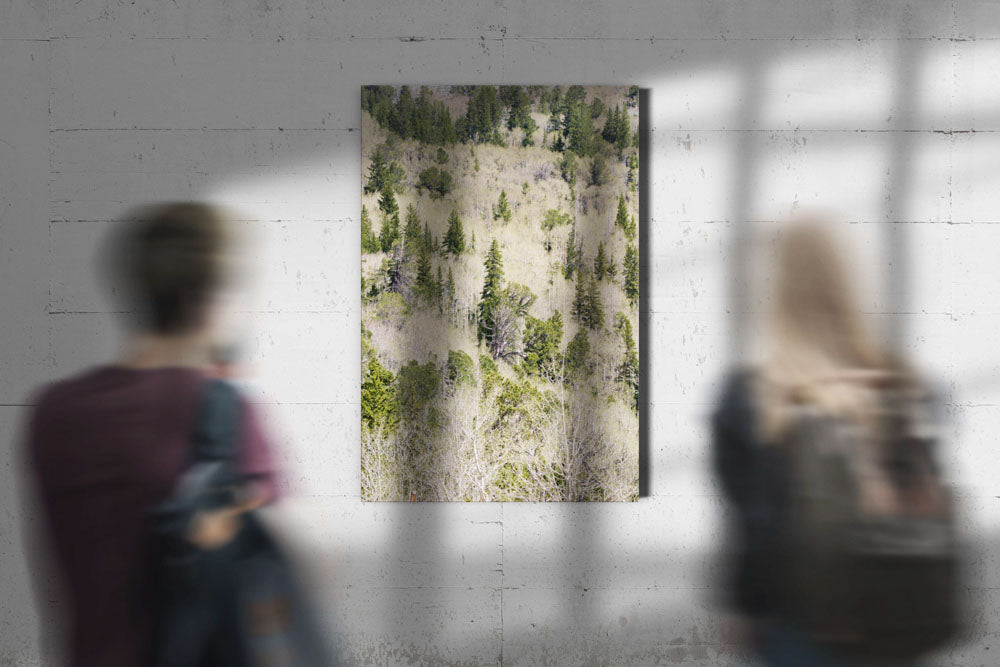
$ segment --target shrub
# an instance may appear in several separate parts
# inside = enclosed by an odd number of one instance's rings
[[[542,228],[547,231],[550,231],[556,227],[562,225],[571,223],[571,216],[567,213],[563,213],[556,209],[549,209],[547,212],[545,217],[542,222]]]
[[[449,157],[447,152],[443,148],[439,147],[436,152],[435,160],[439,164],[445,164],[449,161]]]
[[[458,350],[450,350],[446,366],[446,373],[448,381],[452,386],[458,386],[465,385],[476,386],[475,367],[473,360],[464,351]]]
[[[452,191],[453,185],[451,173],[446,170],[433,166],[423,170],[419,174],[417,186],[418,191],[427,191],[432,199],[439,199],[447,195]]]

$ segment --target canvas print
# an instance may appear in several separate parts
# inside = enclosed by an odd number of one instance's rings
[[[362,88],[360,242],[362,263],[361,494],[367,501],[635,501],[639,490],[639,92],[636,86],[366,86]]]

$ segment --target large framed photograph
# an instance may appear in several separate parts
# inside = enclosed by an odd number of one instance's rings
[[[360,240],[362,275],[361,496],[370,501],[635,501],[639,491],[639,92],[636,86],[378,86],[362,87]]]

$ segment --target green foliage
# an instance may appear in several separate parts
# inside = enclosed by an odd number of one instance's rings
[[[625,314],[618,312],[615,316],[615,323],[614,328],[621,338],[625,349],[623,360],[617,370],[617,380],[629,388],[633,410],[638,410],[639,388],[639,363],[637,349],[633,334],[633,328],[631,322]]]
[[[461,255],[466,249],[465,237],[461,220],[459,217],[456,209],[452,209],[448,223],[448,228],[444,240],[444,251],[455,257]]]
[[[435,424],[434,414],[431,409],[433,400],[439,391],[441,383],[441,375],[437,366],[431,360],[422,365],[415,360],[410,360],[408,364],[400,369],[397,380],[397,397],[400,414],[412,427],[424,419],[430,426]]]
[[[432,272],[432,268],[428,249],[421,244],[418,254],[417,261],[417,272],[415,282],[415,293],[427,304],[436,302],[439,293],[437,283],[434,278]]]
[[[435,159],[437,163],[442,165],[447,163],[449,160],[448,154],[443,148],[439,147],[436,152],[436,156]]]
[[[562,178],[572,187],[576,182],[577,159],[575,155],[571,153],[565,153],[559,163],[559,168]]]
[[[599,97],[595,97],[592,101],[590,105],[590,111],[592,119],[596,119],[599,117],[605,112],[606,108],[603,102]]]
[[[419,253],[425,245],[424,240],[424,233],[422,228],[421,221],[413,204],[408,204],[406,212],[406,223],[403,231],[404,245],[408,253],[412,254]]]
[[[565,363],[568,377],[581,377],[589,375],[592,371],[590,359],[590,344],[586,328],[581,328],[567,346]]]
[[[451,266],[448,269],[447,280],[444,285],[443,298],[449,311],[455,307],[457,299],[457,294]]]
[[[600,241],[598,248],[598,251],[594,261],[594,276],[597,281],[603,280],[607,273],[608,263],[604,247],[604,242]]]
[[[635,192],[638,186],[638,179],[637,175],[639,166],[637,153],[633,152],[628,155],[627,164],[628,169],[627,178],[627,184],[630,191]]]
[[[555,227],[571,223],[571,218],[570,214],[561,212],[557,209],[548,209],[545,217],[542,222],[542,228],[546,231],[552,231]]]
[[[522,194],[526,195],[529,191],[530,190],[530,186],[528,182],[526,180],[522,185]]]
[[[526,321],[524,337],[524,357],[523,366],[525,371],[530,375],[541,375],[551,380],[556,378],[558,359],[562,343],[563,329],[563,321],[560,313],[557,309],[548,320],[543,320],[529,316]]]
[[[397,292],[383,291],[377,297],[375,311],[375,318],[381,320],[388,322],[400,328],[409,312],[409,308],[402,295]]]
[[[449,383],[454,387],[463,385],[476,386],[475,365],[471,357],[463,351],[459,350],[450,350],[446,364],[446,376]]]
[[[493,209],[493,219],[497,220],[502,218],[505,222],[509,222],[512,216],[512,212],[505,190],[502,190],[497,204]]]
[[[624,281],[624,292],[629,301],[634,305],[639,300],[639,262],[637,250],[634,245],[629,244],[626,249],[625,257],[623,261]]]
[[[378,430],[383,428],[391,432],[395,429],[398,423],[398,414],[393,374],[382,366],[374,354],[370,354],[365,364],[365,372],[361,387],[361,409],[362,427],[370,431]]]
[[[570,230],[567,241],[564,266],[564,277],[568,280],[572,279],[581,262],[582,254],[581,250],[578,245],[575,238],[575,227]]]
[[[568,149],[583,157],[591,155],[595,147],[595,133],[592,116],[589,109],[584,102],[571,104],[565,117],[565,124],[564,135],[567,139]]]
[[[618,158],[622,157],[624,150],[628,148],[631,142],[631,130],[628,118],[627,112],[616,105],[609,114],[602,133],[602,137],[610,144],[617,148]]]
[[[443,101],[435,101],[429,88],[423,87],[415,100],[408,86],[401,86],[397,97],[395,88],[391,86],[365,86],[362,90],[362,108],[370,113],[380,127],[390,130],[404,139],[413,139],[422,143],[446,145],[455,143],[458,139],[455,126],[448,110]]]
[[[390,157],[391,148],[384,144],[373,152],[366,182],[363,188],[365,194],[389,191],[397,193],[402,192],[402,184],[405,178],[405,172],[402,166]]]
[[[460,119],[456,126],[460,140],[476,143],[503,143],[499,132],[502,110],[496,86],[475,86],[468,101],[465,117]]]
[[[624,194],[621,194],[619,198],[616,217],[615,221],[615,225],[622,229],[625,235],[628,240],[634,240],[637,232],[635,218],[629,216]]]
[[[589,174],[590,178],[590,185],[598,187],[604,185],[610,181],[610,170],[604,157],[599,154],[595,154],[591,162]]]
[[[604,313],[602,301],[600,295],[600,286],[596,278],[581,269],[577,274],[577,279],[573,307],[573,314],[582,325],[590,329],[600,328],[604,323]]]
[[[493,308],[500,302],[504,277],[502,257],[497,240],[493,239],[484,264],[485,271],[484,284],[478,308],[478,327],[477,336],[479,340],[489,340],[493,326]]]
[[[628,105],[634,107],[638,106],[639,100],[640,90],[637,85],[631,85],[627,94]]]
[[[453,180],[450,172],[435,166],[432,166],[419,172],[417,187],[418,191],[427,191],[432,199],[439,199],[450,194],[453,188]]]
[[[382,194],[379,204],[381,210],[383,214],[383,221],[379,236],[379,242],[383,252],[389,252],[394,244],[399,240],[400,232],[399,210],[394,196],[391,190],[385,190]]]
[[[378,239],[374,233],[370,217],[367,208],[363,205],[361,216],[361,253],[375,253],[381,251],[381,246]]]

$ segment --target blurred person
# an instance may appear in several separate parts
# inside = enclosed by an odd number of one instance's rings
[[[37,392],[27,426],[23,453],[43,515],[43,534],[69,598],[66,657],[69,665],[95,667],[152,665],[152,645],[158,610],[150,579],[152,553],[149,524],[152,510],[169,498],[192,459],[192,436],[214,374],[228,374],[232,359],[212,354],[229,340],[222,324],[222,294],[234,280],[234,236],[221,211],[199,202],[152,206],[137,212],[113,243],[112,268],[138,321],[118,359],[49,385]],[[242,513],[277,498],[276,474],[271,449],[253,406],[233,392],[239,408],[235,459],[239,488],[232,503],[198,512],[185,528],[187,539],[197,549],[216,550],[231,542],[240,529]],[[220,659],[214,664],[240,664]]]
[[[786,223],[779,237],[771,325],[762,364],[732,372],[712,416],[714,467],[733,515],[733,551],[727,589],[742,626],[736,633],[765,664],[804,666],[871,664],[909,665],[951,640],[958,628],[954,518],[949,494],[934,460],[935,400],[907,363],[879,344],[866,326],[837,243],[824,224],[813,220]]]

